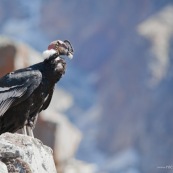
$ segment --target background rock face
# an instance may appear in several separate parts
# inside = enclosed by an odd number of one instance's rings
[[[97,164],[100,171],[111,172],[129,171],[138,172],[162,172],[157,167],[172,164],[173,158],[172,148],[173,144],[172,136],[173,132],[172,125],[173,117],[172,115],[173,109],[172,105],[173,101],[172,93],[173,73],[172,67],[173,27],[173,4],[172,0],[136,0],[127,2],[121,0],[99,1],[82,1],[78,0],[72,1],[34,1],[26,2],[18,0],[18,4],[9,0],[0,2],[1,13],[0,18],[0,33],[5,34],[28,43],[38,50],[42,51],[47,47],[47,43],[57,38],[62,39],[68,39],[73,43],[75,50],[74,60],[68,63],[66,74],[60,83],[60,86],[66,89],[71,95],[73,101],[71,107],[65,110],[65,112],[69,119],[83,132],[84,136],[77,154],[77,158]],[[126,158],[132,158],[131,167],[134,170],[129,170]],[[121,167],[116,167],[112,165],[124,165]],[[108,163],[105,168],[103,163]],[[8,13],[10,7],[12,10]]]
[[[16,54],[16,48],[12,43],[5,39],[2,39],[1,37],[0,45],[1,43],[0,48],[0,52],[1,56],[0,61],[0,66],[1,70],[0,73],[0,77],[1,77],[7,73],[8,72],[14,69],[14,62]]]
[[[18,134],[14,134],[6,133],[0,136],[0,155],[1,161],[5,163],[7,167],[9,173],[19,172],[22,173],[39,173],[37,172],[46,173],[56,173],[56,170],[52,154],[52,150],[48,147],[43,145],[39,140],[33,138]]]

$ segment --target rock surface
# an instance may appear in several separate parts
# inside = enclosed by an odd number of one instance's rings
[[[8,173],[7,167],[4,163],[0,161],[0,169],[1,173]]]
[[[5,164],[0,164],[0,170],[3,170],[3,173],[7,173],[6,169],[5,165],[6,165],[9,173],[38,173],[56,173],[56,170],[53,158],[52,151],[50,148],[42,144],[40,140],[19,134],[17,134],[5,133],[0,136],[0,160]]]

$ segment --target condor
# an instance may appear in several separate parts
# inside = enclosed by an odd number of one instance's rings
[[[7,74],[0,79],[0,134],[7,132],[15,132],[20,129],[22,129],[25,135],[33,136],[33,129],[35,125],[38,113],[45,109],[49,106],[53,93],[55,85],[60,79],[65,72],[66,62],[61,56],[63,55],[67,56],[72,59],[73,55],[73,50],[72,46],[68,40],[62,41],[58,40],[53,42],[49,45],[47,50],[43,53],[45,58],[44,61],[33,65]]]

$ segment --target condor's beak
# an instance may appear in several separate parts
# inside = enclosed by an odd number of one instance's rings
[[[64,41],[64,42],[66,45],[68,49],[67,55],[71,60],[73,57],[74,49],[73,48],[70,42],[71,41],[65,40]]]
[[[70,52],[68,52],[67,57],[68,55],[69,59],[72,59],[73,58],[73,54]]]

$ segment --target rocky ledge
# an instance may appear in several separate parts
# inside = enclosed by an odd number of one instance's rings
[[[19,134],[18,134],[5,133],[0,136],[0,170],[4,173],[57,173],[54,162],[53,158],[52,151],[48,146],[43,145],[41,141],[35,138]]]

